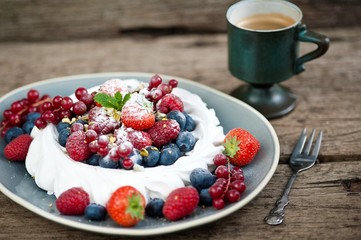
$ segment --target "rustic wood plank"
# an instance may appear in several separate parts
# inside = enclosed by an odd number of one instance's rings
[[[160,0],[144,1],[139,0],[127,1],[112,0],[104,1],[94,0],[62,1],[1,0],[0,5],[0,40],[58,40],[93,37],[116,37],[125,32],[139,32],[170,34],[176,32],[226,32],[225,12],[229,6],[238,1],[234,0],[217,1],[213,0],[181,1],[174,0],[164,1]],[[357,26],[361,26],[361,2],[357,0],[319,0],[315,1],[303,0],[292,0],[304,11],[304,20],[311,28],[318,27],[327,28]]]
[[[289,167],[283,164],[279,165],[275,174],[267,186],[256,198],[243,208],[219,221],[192,229],[157,237],[152,237],[151,239],[222,239],[226,240],[243,239],[359,239],[361,235],[360,229],[361,225],[361,181],[360,177],[361,167],[361,162],[337,162],[319,164],[298,176],[290,195],[290,203],[286,210],[286,218],[283,225],[274,227],[266,225],[262,220],[266,215],[282,192],[288,177],[291,173]],[[129,239],[125,237],[118,237],[104,236],[69,228],[42,218],[18,205],[0,193],[0,204],[1,208],[0,223],[1,228],[0,239],[87,239],[91,240],[98,239]]]
[[[159,37],[150,37],[138,36],[104,40],[89,40],[62,42],[30,43],[0,43],[0,96],[11,90],[28,83],[44,79],[62,76],[95,72],[128,71],[154,72],[187,78],[215,88],[228,94],[235,88],[244,83],[231,76],[227,68],[227,39],[225,34],[204,34],[198,35]],[[356,28],[329,30],[321,29],[317,31],[330,36],[332,42],[329,52],[323,57],[306,64],[306,71],[283,84],[291,88],[298,96],[297,106],[294,112],[282,118],[271,121],[279,137],[281,146],[281,161],[285,162],[292,150],[298,135],[302,128],[322,128],[325,132],[324,142],[321,150],[319,159],[323,162],[340,160],[345,161],[359,160],[361,145],[361,127],[360,123],[361,115],[360,95],[361,89],[360,79],[361,71],[361,28]],[[302,51],[308,51],[314,47],[306,45]]]

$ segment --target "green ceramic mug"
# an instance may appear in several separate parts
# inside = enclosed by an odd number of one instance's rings
[[[232,95],[246,102],[258,110],[269,119],[282,116],[294,109],[296,101],[295,95],[288,89],[277,84],[288,79],[304,70],[304,63],[321,56],[328,50],[329,44],[329,40],[326,36],[313,32],[307,30],[306,25],[301,23],[303,14],[301,10],[295,5],[287,1],[279,0],[243,0],[232,5],[228,10],[226,15],[228,23],[228,47],[229,69],[232,75],[241,80],[251,85],[242,86],[234,91]],[[308,42],[316,44],[317,48],[313,51],[302,56],[299,56],[299,42]]]

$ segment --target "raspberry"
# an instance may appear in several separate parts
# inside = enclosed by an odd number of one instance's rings
[[[69,189],[64,192],[57,198],[56,202],[56,206],[58,210],[61,214],[68,215],[83,215],[87,206],[90,204],[90,199],[88,193],[83,190],[83,189],[78,187],[74,187],[74,188]]]
[[[139,150],[140,150],[148,146],[152,146],[152,142],[150,134],[146,132],[142,131],[135,130],[131,130],[129,131],[128,132],[128,140],[132,143],[133,147]]]
[[[110,133],[120,126],[120,123],[113,118],[115,117],[113,117],[108,114],[106,109],[101,107],[95,107],[90,110],[88,114],[89,118],[89,129],[96,131],[99,134],[105,134]]]
[[[156,108],[159,112],[167,114],[169,112],[175,110],[177,110],[183,113],[184,107],[182,100],[177,96],[173,94],[167,94],[157,103]]]
[[[105,93],[109,95],[114,96],[115,93],[119,91],[121,93],[128,92],[127,86],[126,86],[122,80],[118,79],[110,79],[112,80],[108,80],[100,86],[99,91],[101,93]]]
[[[5,147],[4,152],[5,157],[9,160],[16,161],[24,161],[28,152],[28,150],[32,141],[32,140],[31,136],[27,134],[24,134],[19,136],[13,140]]]
[[[74,131],[69,137],[66,143],[66,149],[68,153],[69,157],[76,161],[83,161],[89,158],[92,154],[92,153],[89,148],[88,144],[85,139],[85,133],[82,131]]]
[[[157,121],[151,128],[147,130],[153,142],[153,145],[159,148],[167,144],[173,140],[174,139],[176,139],[180,131],[180,127],[177,121],[176,121],[172,119],[167,119],[165,120]]]
[[[167,198],[164,204],[163,210],[163,214],[166,219],[171,221],[175,221],[187,216],[193,212],[196,208],[198,204],[199,200],[199,196],[198,192],[195,188],[191,187],[182,187],[172,191]]]

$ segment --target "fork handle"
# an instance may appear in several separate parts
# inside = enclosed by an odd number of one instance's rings
[[[289,201],[288,196],[290,192],[292,186],[296,178],[297,174],[297,172],[293,172],[287,184],[282,196],[277,201],[275,205],[275,206],[265,218],[266,223],[270,225],[278,225],[282,223],[284,219],[285,215],[285,207],[288,205]]]

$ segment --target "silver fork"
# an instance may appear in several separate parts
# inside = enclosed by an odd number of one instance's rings
[[[310,137],[305,147],[304,147],[307,138],[306,133],[306,129],[303,130],[294,149],[290,159],[290,166],[292,169],[292,174],[280,199],[277,200],[275,206],[265,218],[266,223],[270,225],[278,225],[282,223],[284,219],[285,215],[285,208],[289,202],[288,196],[298,173],[302,171],[306,170],[310,168],[315,164],[320,148],[323,134],[322,129],[319,133],[318,137],[314,146],[311,155],[310,152],[315,133],[315,129],[312,130]]]

